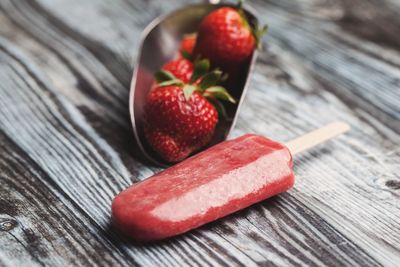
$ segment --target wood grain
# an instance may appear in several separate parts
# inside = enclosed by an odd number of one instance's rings
[[[161,1],[129,0],[106,1],[50,0],[23,1],[1,0],[0,5],[0,228],[0,266],[90,266],[94,265],[113,266],[174,266],[178,265],[211,266],[396,266],[400,260],[400,153],[400,38],[398,34],[400,6],[395,0],[375,1],[350,0],[249,1],[259,12],[262,20],[270,25],[270,32],[264,40],[266,50],[262,52],[236,127],[231,137],[252,131],[284,142],[333,120],[343,120],[352,125],[352,132],[296,158],[295,163],[297,182],[293,190],[181,236],[155,244],[140,244],[127,240],[110,227],[110,203],[113,196],[133,182],[141,180],[160,170],[143,161],[133,141],[128,114],[128,93],[133,61],[137,54],[138,38],[145,25],[155,17],[192,1]]]

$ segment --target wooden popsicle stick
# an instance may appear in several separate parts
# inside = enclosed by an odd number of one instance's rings
[[[330,139],[336,136],[346,132],[350,130],[350,126],[346,123],[342,122],[335,122],[327,125],[323,127],[313,131],[300,137],[290,141],[285,144],[291,152],[293,156],[294,155],[309,149]]]

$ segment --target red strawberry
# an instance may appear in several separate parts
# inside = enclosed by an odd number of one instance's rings
[[[181,80],[185,83],[189,82],[191,78],[193,73],[194,67],[193,63],[189,60],[182,57],[171,61],[166,64],[162,67],[162,70],[167,71],[174,75],[176,78]]]
[[[183,56],[191,55],[193,51],[196,42],[197,34],[195,33],[191,33],[193,34],[189,34],[185,35],[181,42],[180,47],[180,49],[179,49]]]
[[[170,162],[177,162],[187,157],[194,151],[198,150],[209,142],[213,136],[214,130],[218,120],[218,113],[212,104],[203,96],[199,92],[194,92],[188,100],[186,100],[181,86],[173,85],[172,86],[158,87],[152,90],[147,99],[145,110],[147,126],[145,128],[147,138],[152,147],[166,160]]]
[[[208,58],[214,66],[218,66],[224,69],[241,64],[250,58],[258,43],[260,36],[264,33],[266,29],[257,30],[252,27],[246,18],[241,7],[237,8],[229,7],[222,7],[212,12],[204,18],[199,27],[198,35],[196,45],[194,50],[194,54],[203,58]]]
[[[217,98],[234,102],[231,96],[227,93],[225,89],[214,85],[218,81],[221,76],[221,71],[206,73],[210,63],[204,60],[196,63],[195,71],[189,83],[184,83],[169,73],[161,72],[156,74],[156,78],[159,83],[152,89],[147,98],[145,105],[145,134],[149,143],[158,154],[164,159],[169,162],[177,162],[184,159],[194,152],[199,150],[210,142],[214,134],[215,128],[218,121],[218,112],[211,102],[216,103]]]

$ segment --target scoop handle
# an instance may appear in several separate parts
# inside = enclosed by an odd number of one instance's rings
[[[335,122],[327,125],[304,135],[288,142],[285,144],[293,156],[299,153],[309,149],[317,145],[325,142],[337,136],[350,130],[350,126],[346,123],[342,122]]]

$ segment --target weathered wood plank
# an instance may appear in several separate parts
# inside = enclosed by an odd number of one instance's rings
[[[0,238],[0,245],[3,257],[6,261],[6,266],[28,266],[53,265],[61,266],[74,265],[78,266],[95,264],[104,266],[117,265],[129,265],[134,263],[133,258],[128,258],[106,238],[107,233],[103,231],[81,211],[81,207],[62,194],[57,185],[53,184],[51,179],[46,179],[47,174],[21,150],[6,137],[0,134],[0,148],[2,152],[0,156],[1,179],[0,198],[2,234]]]
[[[20,224],[29,226],[38,236],[36,243],[46,251],[47,257],[34,258],[38,251],[25,249],[36,242],[15,228],[16,235],[22,242],[3,234],[0,239],[10,250],[4,250],[2,264],[11,266],[16,263],[57,265],[70,263],[91,264],[101,252],[107,259],[103,265],[126,265],[132,263],[143,265],[204,265],[339,266],[395,266],[400,259],[399,176],[399,107],[400,97],[396,86],[399,76],[399,52],[396,46],[395,26],[385,29],[386,40],[378,42],[380,26],[373,21],[374,17],[382,18],[386,11],[398,23],[395,15],[400,8],[391,2],[331,1],[251,1],[271,28],[267,41],[268,52],[263,52],[233,136],[246,132],[256,132],[284,141],[335,119],[347,120],[354,128],[353,132],[296,159],[297,184],[293,190],[187,234],[158,244],[144,245],[125,241],[109,227],[109,206],[112,196],[130,183],[145,178],[157,170],[139,162],[132,139],[127,109],[131,61],[136,56],[138,36],[145,25],[154,17],[189,1],[78,1],[72,0],[4,1],[0,2],[1,11],[0,44],[0,128],[3,133],[0,165],[9,166],[29,165],[29,170],[23,172],[18,168],[7,171],[0,182],[10,181],[15,174],[22,173],[21,178],[12,183],[8,182],[10,197],[26,203],[33,194],[20,189],[38,186],[42,189],[34,195],[38,201],[25,204],[32,213],[51,202],[55,212],[42,213],[46,218],[42,228],[36,215],[19,213],[15,218]],[[360,25],[375,25],[365,34],[349,27],[349,17],[354,16]],[[70,241],[62,252],[54,248],[58,242],[48,237],[54,235]],[[360,9],[349,9],[348,2],[362,5],[374,16],[362,16]],[[65,216],[70,218],[66,226],[50,227]],[[12,218],[11,209],[3,209],[1,217]],[[80,249],[74,242],[81,239],[88,246]],[[20,262],[13,260],[14,255],[20,255]],[[49,198],[36,197],[47,193]]]
[[[399,106],[400,92],[395,84],[399,81],[400,70],[398,65],[394,66],[381,58],[376,58],[386,47],[375,46],[376,50],[372,50],[370,40],[362,40],[338,30],[336,24],[320,21],[317,25],[315,20],[297,13],[291,14],[283,9],[272,6],[265,13],[271,25],[270,37],[270,45],[276,45],[280,49],[290,51],[291,55],[296,57],[303,62],[304,67],[310,69],[319,80],[328,83],[327,89],[355,108],[360,108],[385,121],[389,127],[393,127],[395,131],[399,132],[400,110]],[[399,51],[387,51],[392,59],[400,62],[400,56]],[[396,35],[396,31],[392,31],[391,35]],[[342,21],[338,19],[338,24]]]

